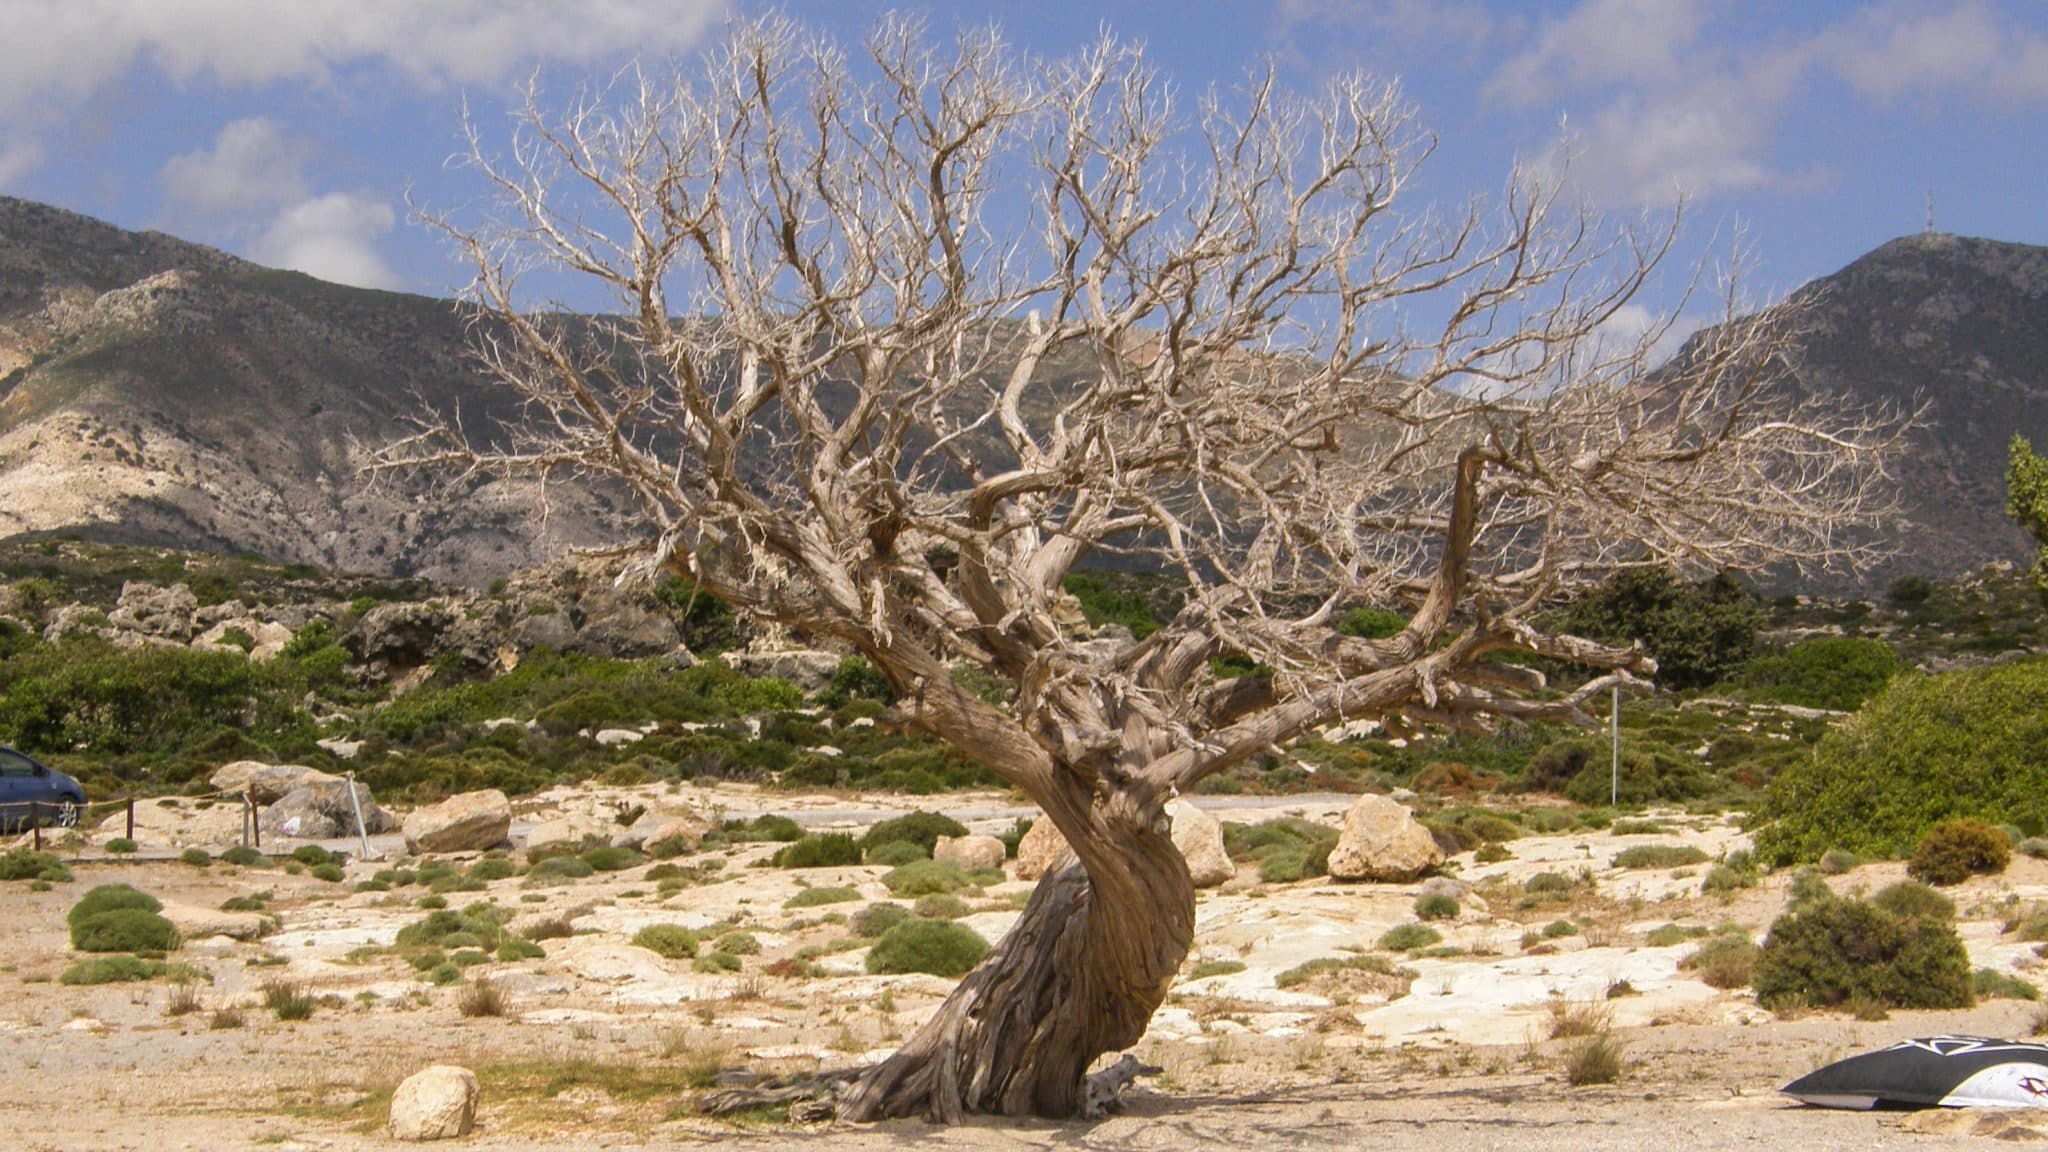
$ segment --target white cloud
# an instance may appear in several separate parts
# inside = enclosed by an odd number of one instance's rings
[[[399,280],[375,249],[377,239],[392,230],[397,218],[389,203],[364,195],[334,193],[297,203],[283,211],[251,248],[251,258],[266,264],[298,270],[328,281],[368,288],[395,288]]]
[[[1481,0],[1277,0],[1276,33],[1283,38],[1299,37],[1304,27],[1314,30],[1332,26],[1366,31],[1365,46],[1393,48],[1407,53],[1423,47],[1438,55],[1446,50],[1475,49],[1519,26],[1519,20],[1494,14]],[[1347,51],[1357,46],[1347,37],[1343,46]]]
[[[1989,99],[2048,100],[2048,39],[2035,27],[2007,19],[1988,3],[1967,0],[1942,10],[1896,3],[1867,10],[1830,36],[1816,49],[1829,66],[1861,94],[1889,103],[1913,94],[1954,92]]]
[[[8,0],[0,5],[0,123],[15,131],[49,131],[76,105],[140,66],[154,66],[179,83],[207,78],[225,87],[250,87],[288,80],[322,82],[343,69],[387,68],[415,86],[498,84],[542,63],[590,64],[616,55],[680,53],[698,43],[725,12],[722,0],[414,0]],[[11,146],[5,156],[28,154]]]
[[[1705,15],[1699,0],[1586,0],[1565,17],[1543,21],[1532,48],[1506,61],[1488,88],[1489,93],[1525,105],[1549,102],[1561,94],[1614,84],[1654,85],[1688,71]]]
[[[307,149],[289,136],[281,122],[264,116],[235,120],[222,127],[212,147],[181,154],[168,160],[159,174],[168,195],[177,204],[206,213],[217,214],[273,207],[305,198],[306,186],[303,170]]]

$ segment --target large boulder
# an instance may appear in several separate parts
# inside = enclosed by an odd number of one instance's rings
[[[198,649],[233,652],[246,655],[252,662],[267,663],[276,658],[293,637],[292,631],[280,623],[237,617],[215,623],[191,641],[191,646]],[[240,636],[247,636],[249,647],[243,647]],[[231,639],[230,635],[237,632],[242,635]]]
[[[1360,797],[1345,814],[1340,839],[1328,858],[1328,874],[1337,880],[1410,883],[1444,861],[1443,851],[1429,831],[1418,822],[1407,808],[1386,796],[1368,794]]]
[[[109,622],[119,629],[180,642],[189,640],[195,632],[195,617],[198,607],[196,598],[190,588],[183,584],[160,586],[145,582],[124,583],[117,605],[107,615]]]
[[[1184,799],[1176,799],[1167,806],[1173,842],[1188,864],[1193,884],[1197,888],[1208,888],[1223,884],[1235,876],[1236,868],[1226,852],[1221,822]]]
[[[253,760],[243,760],[224,765],[209,777],[209,783],[216,791],[239,795],[247,792],[258,805],[274,804],[291,791],[305,784],[336,782],[339,778],[313,768],[297,765],[275,765]]]
[[[391,1104],[389,1131],[396,1140],[423,1141],[457,1138],[468,1135],[473,1127],[479,1095],[478,1079],[466,1068],[448,1065],[435,1065],[422,1070],[403,1080],[394,1093]]]
[[[968,870],[1001,869],[1008,853],[1001,839],[985,835],[967,835],[958,837],[939,836],[932,851],[934,860],[951,861]]]
[[[501,791],[493,789],[461,794],[411,813],[404,819],[403,830],[408,853],[415,854],[489,850],[505,842],[509,833],[512,813],[509,798]]]
[[[613,843],[658,855],[663,854],[663,845],[673,841],[680,842],[683,851],[695,851],[712,826],[708,821],[687,806],[666,801],[650,808],[641,814],[625,832],[614,837]]]
[[[394,667],[412,668],[426,664],[441,649],[443,636],[456,622],[456,616],[446,604],[437,601],[382,603],[370,609],[344,637],[343,642],[359,660],[380,661]]]
[[[1020,841],[1016,858],[1015,874],[1019,880],[1037,880],[1047,873],[1063,868],[1074,859],[1070,847],[1049,817],[1039,816]]]
[[[325,781],[299,785],[262,812],[262,827],[267,834],[300,839],[332,839],[356,835],[355,805],[350,800],[350,782],[331,778]],[[369,789],[359,783],[352,786],[361,808],[365,832],[378,834],[398,830],[399,822],[375,803]]]

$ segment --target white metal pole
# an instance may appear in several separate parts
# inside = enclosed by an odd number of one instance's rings
[[[1612,688],[1611,710],[1611,805],[1618,806],[1619,755],[1619,687],[1617,682]]]

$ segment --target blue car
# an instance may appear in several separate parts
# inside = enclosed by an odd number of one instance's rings
[[[51,769],[25,754],[8,747],[0,746],[0,830],[13,831],[29,827],[32,804],[40,806],[35,811],[36,818],[44,826],[72,827],[77,824],[85,804],[85,790],[76,779]]]

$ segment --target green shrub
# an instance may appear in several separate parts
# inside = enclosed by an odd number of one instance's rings
[[[847,866],[861,863],[861,848],[851,835],[843,833],[829,833],[821,835],[808,835],[781,848],[773,855],[772,862],[776,867],[792,869]]]
[[[632,849],[614,845],[603,845],[583,851],[578,858],[593,870],[599,872],[617,872],[636,866],[644,861],[645,857]]]
[[[988,943],[970,928],[952,921],[913,919],[897,924],[884,933],[869,950],[866,961],[867,971],[873,974],[893,974],[919,972],[949,978],[963,976],[984,958],[990,949]]]
[[[308,874],[314,878],[330,883],[341,883],[346,877],[340,864],[331,862],[316,865],[308,869]]]
[[[914,842],[905,840],[887,842],[867,851],[864,858],[866,863],[877,866],[892,867],[930,858],[930,853]]]
[[[220,905],[221,911],[238,912],[261,912],[266,911],[269,897],[268,893],[258,893],[229,898]]]
[[[1616,791],[1609,742],[1588,738],[1571,738],[1547,744],[1532,756],[1524,772],[1520,786],[1523,790],[1561,793],[1580,805],[1606,805]],[[1697,759],[1676,756],[1666,751],[1625,748],[1622,758],[1617,800],[1626,806],[1694,799],[1706,794],[1714,785]]]
[[[1977,999],[2011,999],[2029,1001],[2036,1001],[2040,999],[2039,989],[2026,980],[1987,968],[1982,968],[1975,971],[1972,977],[1972,989]]]
[[[898,924],[913,918],[913,912],[901,905],[887,902],[870,903],[851,918],[851,926],[859,937],[872,939],[879,937]]]
[[[753,934],[743,931],[730,931],[718,937],[713,945],[716,952],[739,956],[758,955],[762,949],[758,940]]]
[[[1435,945],[1442,941],[1442,935],[1434,929],[1419,923],[1398,925],[1382,935],[1378,942],[1380,948],[1390,951],[1415,951]]]
[[[655,924],[640,929],[630,941],[633,945],[647,949],[667,959],[679,959],[695,957],[699,946],[699,940],[695,932],[674,924]]]
[[[118,952],[164,952],[178,949],[181,941],[174,926],[162,916],[139,907],[123,907],[100,912],[70,926],[71,945],[76,951],[97,953]]]
[[[1506,861],[1514,858],[1513,853],[1498,843],[1490,842],[1480,846],[1475,852],[1475,863],[1482,864],[1488,864]]]
[[[1739,890],[1752,888],[1761,880],[1761,871],[1750,850],[1738,850],[1730,853],[1708,873],[1702,884],[1702,892],[1708,894],[1726,894]]]
[[[868,853],[885,844],[904,842],[915,844],[922,849],[924,857],[930,857],[939,838],[966,836],[969,831],[964,825],[939,813],[917,811],[876,824],[859,840],[859,847]]]
[[[1614,866],[1626,869],[1669,869],[1701,863],[1709,859],[1705,852],[1693,845],[1659,845],[1651,844],[1634,846],[1624,850],[1613,859]]]
[[[53,854],[26,848],[18,848],[0,855],[0,881],[46,879],[60,873],[69,880],[69,873],[59,858]]]
[[[1703,982],[1714,988],[1726,990],[1750,986],[1763,951],[1744,930],[1723,930],[1710,937],[1679,964],[1682,969],[1698,972]]]
[[[104,850],[112,854],[123,855],[135,853],[138,849],[137,843],[132,839],[125,837],[114,837],[106,842]]]
[[[1898,916],[1872,902],[1810,892],[1772,925],[1752,980],[1761,1006],[1775,1010],[1790,1007],[1838,1007],[1852,1002],[1894,1008],[1957,1008],[1974,1003],[1967,953],[1950,922],[1930,916]]]
[[[1234,861],[1256,863],[1261,880],[1270,883],[1284,883],[1327,874],[1327,859],[1338,840],[1338,829],[1297,818],[1285,817],[1250,825],[1226,821],[1223,827],[1226,851]]]
[[[564,884],[593,875],[596,871],[590,864],[575,856],[555,856],[544,859],[530,868],[523,882],[523,887],[532,888]]]
[[[1671,830],[1665,825],[1656,821],[1635,819],[1616,820],[1609,829],[1610,834],[1615,836],[1661,834],[1667,833]]]
[[[1341,957],[1323,957],[1312,959],[1275,975],[1275,986],[1283,990],[1298,986],[1317,976],[1333,973],[1360,972],[1375,976],[1403,977],[1412,980],[1414,973],[1410,970],[1398,968],[1384,957],[1372,955],[1353,955]]]
[[[1559,919],[1547,923],[1541,931],[1541,936],[1545,939],[1559,939],[1577,935],[1579,930],[1577,925],[1568,920]]]
[[[1930,676],[1909,673],[1898,676],[1849,720],[1825,733],[1811,759],[1790,763],[1773,778],[1755,813],[1757,855],[1775,865],[1812,861],[1831,848],[1869,856],[1899,856],[1911,850],[1937,822],[1960,818],[2013,823],[2035,835],[2048,827],[2048,726],[2039,721],[2048,711],[2048,661],[2039,658]]]
[[[496,947],[496,958],[501,962],[513,962],[529,959],[539,959],[545,957],[545,951],[538,945],[528,940],[508,935]]]
[[[1522,830],[1514,823],[1498,816],[1483,814],[1478,814],[1459,821],[1463,827],[1480,837],[1485,843],[1495,843],[1514,840],[1520,837]]]
[[[1672,946],[1707,936],[1710,932],[1706,927],[1694,925],[1682,925],[1673,923],[1660,926],[1647,934],[1645,941],[1648,946],[1662,948]]]
[[[704,974],[722,974],[742,971],[743,963],[739,956],[723,951],[715,951],[694,959],[692,966],[693,972]]]
[[[82,922],[104,912],[120,909],[138,909],[152,913],[161,911],[162,904],[154,897],[125,884],[98,885],[87,892],[67,913],[67,924],[75,930]]]
[[[1574,1087],[1613,1083],[1619,1080],[1623,1070],[1622,1045],[1607,1031],[1603,1030],[1578,1041],[1565,1053],[1563,1066],[1567,1083]]]
[[[466,872],[469,878],[486,883],[509,878],[518,874],[518,865],[508,858],[500,857],[487,857],[474,862]]]
[[[1907,869],[1909,875],[1930,884],[1945,885],[1960,883],[1973,875],[2002,873],[2010,862],[2010,843],[2005,833],[1981,821],[1956,818],[1937,824],[1929,830],[1914,852]]]
[[[1951,923],[1956,917],[1956,907],[1953,902],[1924,883],[1907,880],[1889,885],[1871,897],[1871,902],[1883,910],[1895,916],[1905,918],[1924,918]]]
[[[421,919],[400,929],[395,938],[395,946],[402,949],[428,948],[453,949],[468,947],[496,948],[511,937],[504,927],[503,918],[509,918],[510,912],[487,904],[476,904],[462,910],[436,909]]]
[[[1220,976],[1237,974],[1246,970],[1247,965],[1240,961],[1224,960],[1212,960],[1199,963],[1190,971],[1187,979],[1191,981]]]
[[[1570,893],[1575,886],[1572,880],[1560,873],[1544,871],[1533,874],[1523,882],[1523,891],[1529,895],[1565,895]]]
[[[957,896],[949,894],[929,894],[917,898],[913,907],[914,915],[929,919],[960,919],[972,913],[970,907]]]
[[[924,860],[902,865],[883,875],[880,880],[894,896],[913,897],[938,893],[954,893],[977,886],[975,881],[953,861]]]
[[[801,890],[784,903],[785,908],[796,909],[856,901],[860,899],[860,894],[854,887],[816,887]]]
[[[1414,907],[1415,915],[1422,921],[1446,920],[1456,918],[1460,911],[1459,900],[1448,893],[1439,892],[1423,895],[1416,900]]]
[[[1762,657],[1750,663],[1736,679],[1746,696],[1755,699],[1810,708],[1853,711],[1884,688],[1905,666],[1889,646],[1880,641],[1862,637],[1821,637],[1803,641],[1782,653]]]
[[[296,847],[292,854],[292,858],[299,863],[311,867],[338,862],[333,853],[317,845],[307,844]]]
[[[728,839],[738,841],[759,841],[788,842],[800,839],[804,834],[802,827],[791,819],[779,815],[765,814],[756,817],[750,821],[728,820],[722,830]]]
[[[260,851],[247,845],[237,845],[222,852],[219,857],[220,862],[247,868],[266,868],[270,866],[270,858]]]
[[[1725,573],[1697,584],[1681,583],[1667,568],[1624,570],[1581,598],[1567,611],[1563,627],[1574,635],[1610,643],[1641,642],[1658,662],[1658,683],[1677,691],[1702,687],[1722,679],[1752,657],[1765,616],[1756,598]]]
[[[58,976],[58,983],[68,985],[93,985],[151,980],[164,972],[165,964],[126,955],[100,957],[74,964]]]
[[[1844,875],[1860,866],[1864,861],[1854,853],[1838,849],[1830,849],[1821,855],[1817,866],[1822,873],[1829,875]]]
[[[280,979],[266,982],[262,988],[263,1002],[280,1021],[301,1021],[311,1018],[316,1006],[316,998],[304,985]]]

